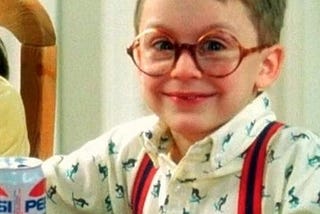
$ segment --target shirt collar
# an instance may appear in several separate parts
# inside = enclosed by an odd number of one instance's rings
[[[261,94],[249,104],[232,119],[210,135],[192,145],[184,158],[188,161],[202,162],[207,161],[211,162],[212,169],[216,170],[221,168],[234,159],[241,156],[251,144],[257,136],[268,123],[277,119],[271,109],[271,103],[268,94],[265,92]],[[144,147],[156,165],[158,165],[160,160],[168,159],[167,154],[168,147],[172,141],[170,133],[167,126],[160,119],[152,128],[143,132],[141,138]],[[165,160],[171,164],[170,160]]]

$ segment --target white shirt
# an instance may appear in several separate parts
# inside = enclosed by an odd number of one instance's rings
[[[46,161],[43,168],[48,180],[48,188],[47,213],[111,213],[120,214],[131,213],[131,196],[134,180],[143,155],[147,152],[158,169],[153,179],[145,202],[144,213],[165,213],[169,214],[198,213],[237,213],[237,205],[239,185],[244,153],[267,124],[277,119],[270,108],[270,101],[266,93],[263,93],[231,120],[209,136],[191,146],[184,158],[177,165],[170,159],[167,149],[171,142],[171,137],[167,127],[154,116],[143,118],[117,127],[100,137],[88,143],[78,150],[66,156],[56,156]],[[309,131],[294,127],[285,127],[272,139],[266,159],[264,186],[262,205],[263,213],[320,213],[320,142],[318,137]]]

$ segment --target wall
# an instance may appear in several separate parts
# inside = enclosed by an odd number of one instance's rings
[[[281,79],[272,90],[274,98],[274,103],[280,119],[287,121],[289,124],[293,124],[301,126],[305,126],[320,134],[320,125],[319,121],[320,115],[320,86],[319,82],[320,52],[320,43],[319,41],[320,33],[319,29],[320,25],[320,1],[316,0],[301,1],[299,0],[288,0],[289,5],[286,16],[286,25],[282,33],[282,42],[286,48],[286,58]]]
[[[131,40],[133,34],[131,30],[132,16],[134,1],[130,0],[120,0],[116,1],[96,0],[94,1],[82,0],[57,1],[58,21],[57,29],[59,41],[59,98],[58,115],[57,138],[57,152],[65,153],[79,146],[86,141],[91,139],[99,135],[113,126],[129,119],[133,119],[142,113],[138,99],[138,91],[134,81],[133,68],[129,58],[126,54],[126,47]]]

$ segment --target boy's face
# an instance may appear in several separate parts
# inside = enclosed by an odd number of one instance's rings
[[[260,77],[259,73],[261,68],[262,58],[261,53],[255,53],[246,57],[234,73],[224,78],[218,78],[210,77],[198,70],[189,52],[184,50],[177,61],[176,65],[170,72],[160,77],[150,77],[140,71],[139,76],[143,95],[149,107],[170,127],[172,134],[180,134],[192,141],[200,139],[212,132],[228,121],[256,97],[258,87],[257,83]],[[257,33],[252,23],[249,19],[247,10],[239,0],[220,1],[214,0],[189,0],[185,1],[173,0],[146,0],[141,18],[140,31],[141,32],[148,28],[160,28],[168,32],[181,43],[195,43],[199,37],[210,30],[218,28],[229,33],[235,37],[243,47],[250,48],[258,45]]]

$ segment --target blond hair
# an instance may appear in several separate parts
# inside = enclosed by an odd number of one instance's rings
[[[257,30],[258,33],[259,43],[265,45],[270,45],[278,43],[280,39],[281,30],[283,26],[285,12],[286,6],[286,0],[240,0],[247,8],[249,12],[249,17],[252,22]],[[142,10],[143,12],[143,7],[145,0],[137,0],[135,12],[134,17],[134,23],[135,33],[138,34],[139,30],[141,16]],[[221,1],[229,1],[227,0],[218,0]]]

